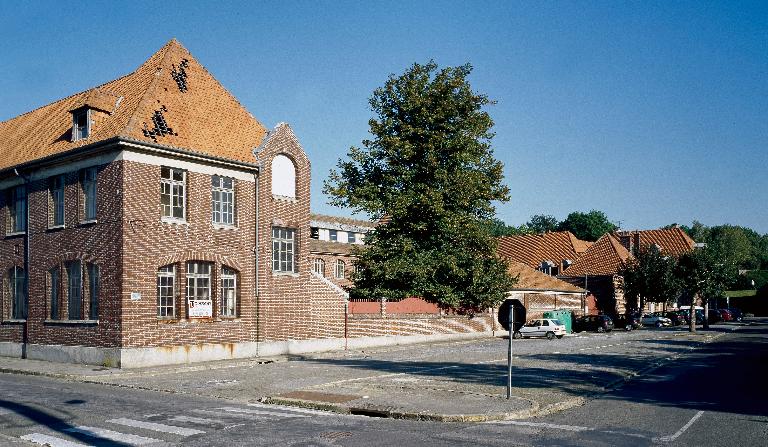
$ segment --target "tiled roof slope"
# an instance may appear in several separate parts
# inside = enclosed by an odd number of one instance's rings
[[[340,242],[326,241],[315,239],[309,239],[309,251],[312,253],[317,253],[334,254],[347,255],[354,254],[355,249],[363,249],[364,246],[359,244],[353,244]]]
[[[498,239],[498,255],[511,260],[524,263],[531,267],[537,267],[544,261],[551,261],[558,264],[567,259],[574,261],[587,250],[589,244],[578,239],[571,233],[567,231],[551,232],[541,234],[504,236]]]
[[[613,234],[626,248],[629,248],[630,241],[633,246],[645,249],[654,244],[659,246],[664,255],[679,256],[691,251],[694,247],[695,242],[680,227],[671,227],[673,228],[649,230],[618,231]]]
[[[160,144],[212,156],[244,162],[255,162],[251,151],[261,143],[267,130],[174,38],[165,45],[132,73],[92,89],[68,97],[6,121],[0,123],[0,170],[49,156],[63,153],[86,145],[116,137]],[[111,114],[94,125],[88,138],[71,142],[72,117],[70,111],[87,104],[99,109],[111,108]],[[145,133],[145,126],[150,130],[154,128],[152,117],[160,109],[173,134],[149,136]],[[182,91],[173,75],[180,72],[185,59],[186,90]],[[110,98],[115,98],[114,104],[110,104]]]
[[[518,281],[512,290],[526,290],[549,291],[583,293],[585,290],[534,269],[522,263],[511,261],[509,267],[508,272],[513,276],[518,276]]]
[[[562,276],[607,275],[616,274],[626,263],[632,256],[627,250],[612,234],[609,233],[604,235],[584,252],[579,259],[562,273]]]
[[[354,226],[361,227],[374,228],[377,224],[377,223],[365,220],[357,219],[346,217],[333,216],[313,213],[309,216],[311,221],[335,223]]]

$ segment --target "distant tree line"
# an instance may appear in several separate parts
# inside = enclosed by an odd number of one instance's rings
[[[496,236],[501,236],[525,234],[535,234],[553,231],[569,231],[581,240],[594,242],[604,234],[618,229],[620,223],[610,221],[602,211],[592,210],[588,212],[575,211],[567,215],[566,220],[560,221],[550,215],[533,215],[528,222],[517,227],[507,225],[499,219],[494,219],[490,222],[491,232]]]

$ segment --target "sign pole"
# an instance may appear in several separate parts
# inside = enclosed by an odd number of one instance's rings
[[[508,352],[508,372],[507,395],[507,399],[511,399],[512,375],[512,341],[514,334],[515,329],[514,326],[514,305],[509,305],[509,329]]]

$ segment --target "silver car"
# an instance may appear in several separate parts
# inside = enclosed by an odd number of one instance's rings
[[[641,324],[647,326],[657,326],[655,327],[672,326],[672,321],[668,318],[656,315],[644,314],[641,318]]]

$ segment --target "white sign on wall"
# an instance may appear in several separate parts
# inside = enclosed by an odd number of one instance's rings
[[[192,300],[188,300],[189,318],[199,318],[212,317],[212,300]]]
[[[140,300],[141,298],[141,293],[139,292],[131,292],[130,299],[133,300]]]

